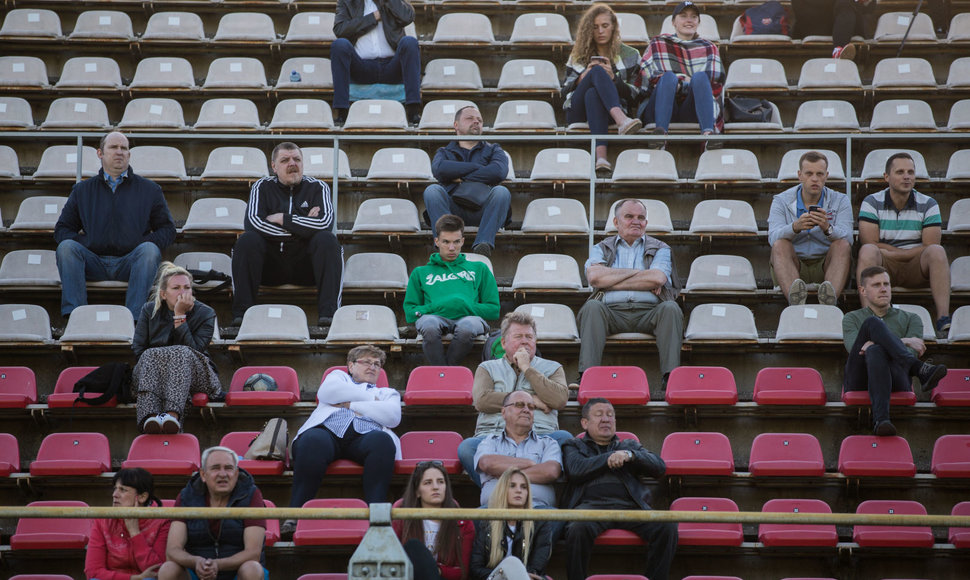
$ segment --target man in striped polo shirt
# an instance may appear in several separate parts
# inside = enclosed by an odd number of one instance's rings
[[[949,315],[950,278],[949,263],[945,250],[941,245],[942,222],[938,205],[934,199],[915,190],[915,162],[908,153],[900,152],[888,157],[884,176],[889,188],[867,196],[861,204],[859,214],[859,239],[861,244],[856,271],[861,272],[872,266],[883,266],[895,284],[907,288],[930,287],[937,315],[936,330],[943,333],[949,329],[951,319]],[[863,307],[867,306],[862,296]]]

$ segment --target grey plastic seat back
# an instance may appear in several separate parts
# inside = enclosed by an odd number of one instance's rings
[[[75,308],[72,312],[60,341],[64,342],[118,342],[131,344],[134,332],[134,321],[131,313],[125,306],[113,305],[86,305]]]
[[[45,250],[31,249],[29,250],[16,250],[8,252],[0,263],[0,286],[51,286],[55,287],[60,285],[60,279],[54,250]]]
[[[234,230],[243,231],[245,215],[247,205],[245,201],[231,198],[200,198],[194,202],[190,208],[189,213],[182,231],[213,230],[223,231],[228,230]]]
[[[100,99],[87,97],[63,97],[53,101],[49,107],[47,117],[40,127],[46,129],[97,129],[101,130],[110,127],[106,105]]]
[[[511,287],[513,290],[542,289],[579,290],[582,286],[578,264],[572,256],[561,254],[550,254],[540,253],[525,255],[519,260]]]
[[[406,199],[388,198],[375,198],[366,200],[359,206],[354,224],[351,232],[420,232],[420,222],[417,208],[412,201]]]
[[[396,254],[378,252],[357,253],[347,258],[344,268],[343,288],[404,290],[408,282],[408,275],[407,266],[403,258]]]
[[[309,99],[296,98],[281,100],[277,105],[268,128],[272,130],[306,130],[310,129],[319,130],[330,130],[334,127],[332,112],[329,104],[321,99]]]
[[[749,260],[741,256],[713,254],[696,257],[692,263],[685,288],[688,292],[697,291],[717,291],[754,292],[757,288],[753,268]]]
[[[271,341],[304,342],[309,341],[309,331],[305,312],[297,306],[285,304],[263,304],[250,307],[246,311],[236,339],[237,342],[256,341]]]
[[[72,178],[76,177],[78,158],[76,145],[55,145],[47,148],[43,153],[37,169],[33,175],[34,178]],[[81,174],[84,178],[94,176],[101,168],[101,164],[94,147],[84,145],[82,152],[81,164],[82,168]]]
[[[331,341],[352,341],[356,342],[379,341],[394,341],[400,338],[395,314],[390,308],[380,305],[353,305],[351,306],[341,306],[335,313],[326,340]]]
[[[203,179],[208,178],[259,178],[268,174],[269,169],[265,155],[262,150],[252,147],[219,147],[210,152],[205,168],[201,176]]]
[[[173,179],[187,179],[185,164],[182,152],[177,147],[156,145],[135,146],[130,149],[130,164],[141,176],[154,179],[164,178]]]
[[[49,316],[43,307],[31,304],[0,304],[0,342],[31,342],[44,343],[52,340],[51,328]]]
[[[744,306],[736,304],[714,303],[696,305],[690,313],[684,339],[694,341],[705,341],[757,340],[758,333],[752,311]]]
[[[730,200],[715,199],[711,200],[702,200],[695,206],[689,230],[692,234],[711,233],[757,233],[757,225],[752,206],[747,202],[739,200]]]
[[[160,40],[203,41],[205,37],[203,23],[200,16],[193,12],[158,12],[151,15],[141,40]]]
[[[192,66],[188,60],[178,57],[148,57],[139,62],[130,86],[133,89],[153,89],[157,88],[188,89],[196,87]]]
[[[795,340],[822,340],[843,341],[842,321],[843,317],[842,311],[836,306],[818,304],[790,305],[782,311],[776,333],[776,340],[780,341]]]
[[[21,203],[16,217],[10,227],[11,230],[53,230],[63,208],[68,198],[64,196],[32,196],[24,199]]]
[[[197,121],[194,126],[197,129],[219,130],[224,129],[242,129],[255,130],[261,127],[257,108],[254,102],[246,99],[226,98],[210,99],[202,103]]]
[[[126,106],[122,119],[118,125],[119,129],[186,129],[183,111],[180,103],[175,99],[147,97],[132,99]]]

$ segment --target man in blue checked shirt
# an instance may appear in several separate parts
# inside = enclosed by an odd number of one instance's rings
[[[377,384],[387,354],[373,345],[363,345],[354,348],[348,353],[347,370],[334,370],[325,376],[317,392],[318,406],[299,430],[292,443],[293,485],[289,507],[302,507],[305,502],[315,498],[330,463],[339,458],[349,459],[364,466],[362,478],[364,500],[369,503],[385,502],[396,460],[401,458],[400,441],[390,429],[399,425],[401,418],[401,400],[397,389],[379,388]],[[286,520],[281,527],[281,535],[290,535],[295,529],[297,520]]]
[[[595,293],[582,307],[577,317],[581,343],[579,362],[580,374],[590,367],[600,365],[607,335],[624,332],[641,332],[655,335],[658,349],[664,389],[670,372],[679,365],[683,333],[683,314],[676,302],[681,286],[668,244],[644,234],[648,221],[644,204],[636,199],[625,199],[616,204],[613,219],[619,234],[595,245],[585,265],[587,278]]]

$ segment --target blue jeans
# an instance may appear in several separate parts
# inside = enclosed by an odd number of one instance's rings
[[[438,184],[433,184],[426,188],[423,195],[432,231],[436,222],[442,215],[449,214],[457,215],[464,220],[466,225],[478,225],[478,231],[472,246],[484,243],[494,248],[496,233],[505,223],[509,215],[511,200],[510,190],[502,185],[497,185],[492,188],[488,199],[483,207],[477,211],[470,211],[457,205],[444,187]],[[437,237],[437,232],[432,232]]]
[[[474,462],[474,458],[478,448],[481,443],[485,438],[484,436],[475,436],[463,440],[458,447],[458,457],[465,471],[476,485],[477,487],[481,488],[482,484]],[[543,434],[553,438],[560,446],[566,441],[574,437],[574,435],[565,430],[559,430],[549,433]]]
[[[61,314],[67,316],[77,307],[88,304],[87,296],[86,281],[120,281],[128,283],[125,304],[137,322],[142,307],[147,301],[158,268],[161,261],[161,251],[153,242],[142,242],[125,256],[99,256],[75,240],[64,240],[57,245],[56,260],[62,287]]]
[[[640,117],[644,124],[655,123],[657,128],[667,131],[671,121],[684,122],[698,122],[702,132],[713,131],[714,125],[714,103],[713,92],[708,74],[695,74],[687,85],[688,91],[686,98],[681,102],[677,103],[677,90],[680,81],[676,74],[669,71],[663,74],[655,86],[648,101],[640,107]]]
[[[566,110],[566,123],[570,124],[585,121],[589,124],[590,134],[599,135],[607,134],[611,117],[609,113],[610,109],[621,106],[617,89],[613,81],[602,67],[597,66],[590,70],[575,88],[570,98],[570,106]],[[606,141],[596,141],[597,146],[606,145]]]
[[[471,351],[475,337],[489,333],[489,325],[480,317],[471,315],[455,320],[448,319],[440,316],[427,314],[417,319],[415,326],[423,341],[423,351],[428,364],[436,366],[454,366],[461,365],[464,358]],[[442,341],[442,336],[449,333],[454,333],[446,355]]]
[[[394,56],[374,59],[363,59],[359,57],[353,44],[348,39],[338,38],[331,45],[331,62],[334,93],[333,108],[345,109],[349,107],[349,88],[350,82],[365,84],[381,83],[390,84],[405,84],[405,104],[421,104],[420,87],[421,66],[419,45],[416,37],[404,36],[398,44]]]

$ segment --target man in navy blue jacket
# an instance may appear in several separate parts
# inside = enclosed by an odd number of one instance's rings
[[[128,283],[125,303],[136,321],[142,307],[147,300],[161,257],[161,251],[174,241],[176,229],[160,186],[152,181],[136,175],[129,165],[130,156],[128,139],[121,132],[111,132],[102,138],[97,152],[103,167],[96,176],[75,184],[55,226],[54,237],[57,244],[56,259],[62,287],[61,313],[67,318],[77,306],[87,305],[86,281],[122,281]]]
[[[478,231],[472,247],[473,252],[489,257],[495,245],[495,234],[508,220],[510,213],[511,193],[501,184],[508,175],[508,157],[499,144],[478,140],[458,140],[438,149],[432,164],[432,173],[439,183],[428,186],[423,193],[429,222],[433,226],[442,215],[453,214],[462,218],[466,225],[478,226]],[[456,112],[454,126],[458,136],[481,136],[483,122],[481,114],[475,106],[466,106]],[[483,203],[478,209],[452,196],[463,182],[484,184],[492,188]],[[433,236],[438,237],[438,231],[433,231]]]
[[[329,326],[334,313],[339,306],[343,264],[342,250],[331,228],[334,218],[330,189],[326,183],[303,174],[303,161],[301,149],[293,142],[283,142],[276,146],[272,154],[272,175],[263,178],[252,185],[244,225],[246,231],[237,240],[232,254],[233,300],[232,309],[234,327],[239,325],[246,310],[254,304],[259,285],[299,284],[316,286],[318,291],[318,325]]]

